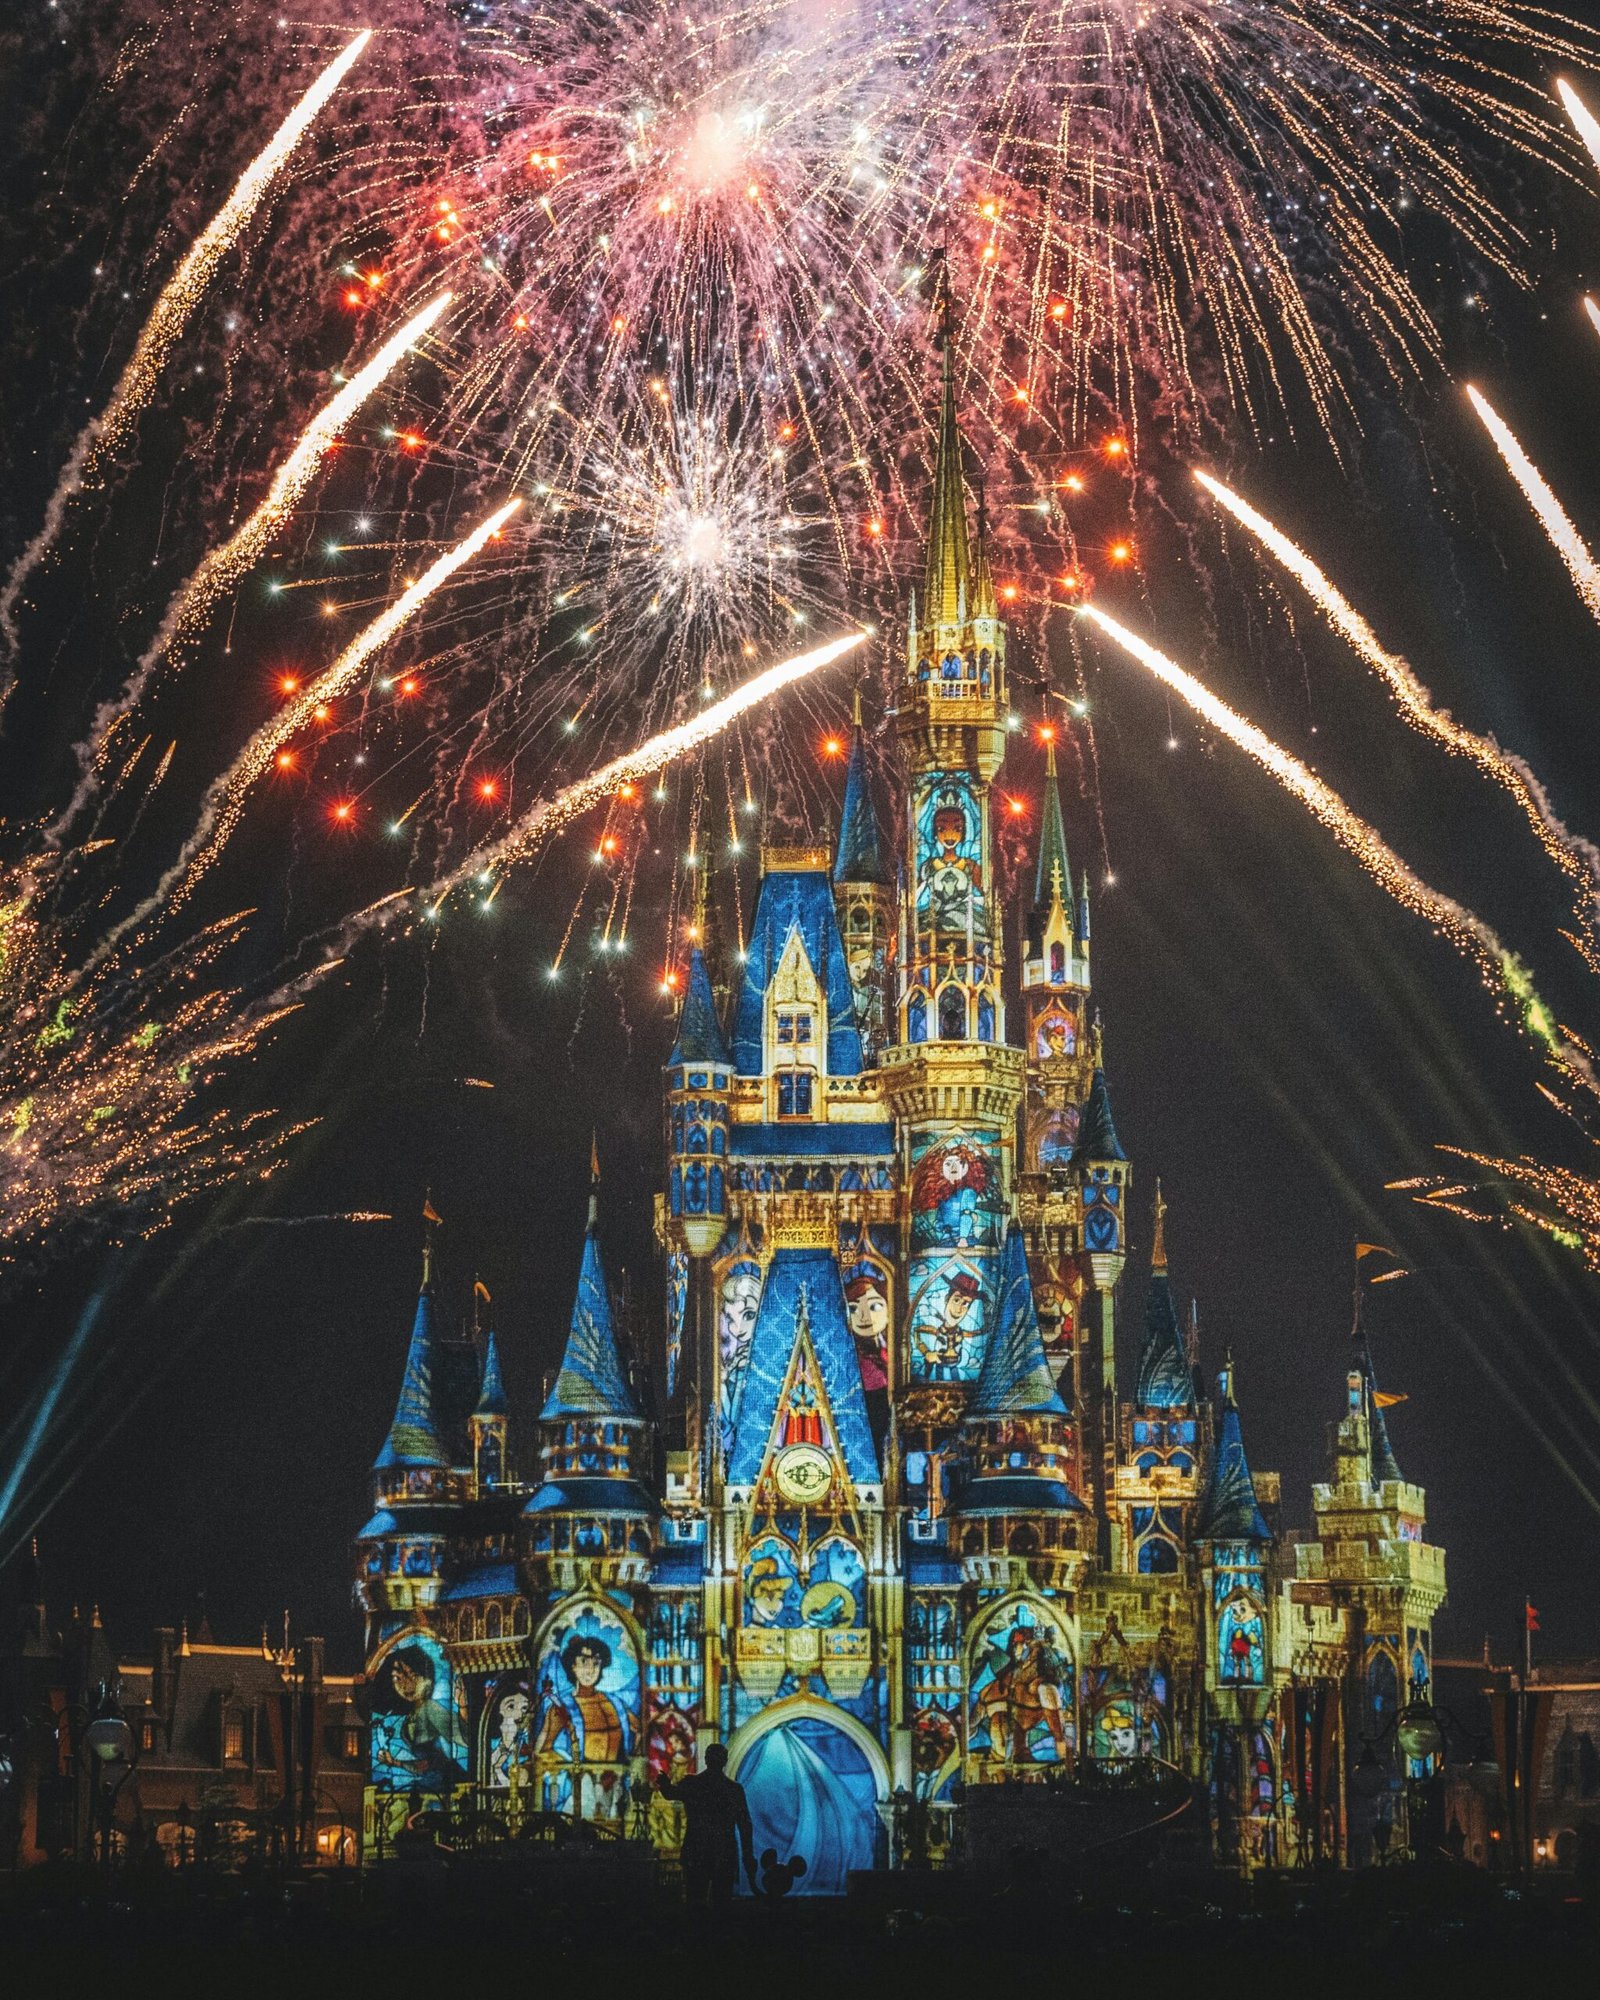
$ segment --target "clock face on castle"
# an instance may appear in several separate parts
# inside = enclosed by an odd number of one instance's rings
[[[798,1443],[784,1449],[774,1462],[774,1478],[780,1494],[795,1505],[814,1505],[826,1495],[832,1482],[832,1465],[828,1453],[818,1445]]]

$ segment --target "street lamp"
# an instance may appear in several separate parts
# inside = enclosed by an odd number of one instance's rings
[[[96,1709],[82,1736],[82,1748],[92,1758],[93,1788],[101,1815],[101,1863],[106,1869],[110,1866],[112,1819],[118,1794],[132,1769],[135,1746],[134,1735],[125,1719],[113,1683],[101,1684]],[[125,1767],[114,1785],[106,1783],[117,1764]]]

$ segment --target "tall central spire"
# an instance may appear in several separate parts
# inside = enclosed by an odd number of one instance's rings
[[[971,614],[973,566],[968,527],[962,441],[957,418],[954,373],[954,311],[947,268],[941,267],[935,301],[936,336],[942,351],[940,412],[922,606],[924,619],[931,626],[964,623]]]

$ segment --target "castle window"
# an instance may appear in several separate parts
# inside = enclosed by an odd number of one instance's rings
[[[1055,942],[1050,946],[1050,978],[1052,983],[1065,983],[1065,952],[1063,943]]]
[[[810,1118],[813,1112],[814,1092],[814,1076],[810,1071],[796,1068],[780,1071],[777,1081],[777,1098],[779,1119],[794,1118]]]
[[[230,1708],[224,1711],[222,1737],[223,1757],[225,1762],[242,1762],[245,1756],[245,1719],[242,1709]]]
[[[486,1637],[491,1640],[501,1639],[503,1632],[503,1617],[500,1604],[491,1604],[488,1609],[486,1619]]]
[[[908,1038],[913,1043],[919,1043],[927,1039],[927,1013],[926,1002],[921,991],[913,991],[908,1004]]]
[[[965,993],[959,987],[947,986],[941,992],[939,998],[939,1033],[942,1040],[963,1040],[967,1032],[967,1007]]]
[[[349,1761],[358,1761],[361,1756],[362,1745],[361,1740],[361,1732],[358,1726],[350,1725],[344,1729],[344,1757]]]
[[[811,1045],[813,1038],[813,1018],[810,1009],[785,1009],[779,1011],[777,1019],[777,1039],[780,1046],[804,1047]]]

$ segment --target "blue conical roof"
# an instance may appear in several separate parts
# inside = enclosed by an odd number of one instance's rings
[[[866,1412],[860,1366],[849,1328],[837,1257],[825,1249],[779,1248],[766,1271],[727,1469],[729,1484],[753,1485],[760,1477],[802,1322],[809,1336],[845,1469],[855,1485],[877,1485],[881,1475]]]
[[[481,1418],[504,1418],[508,1413],[508,1401],[503,1381],[496,1337],[492,1329],[486,1336],[480,1392],[474,1414]]]
[[[1145,1336],[1138,1363],[1134,1400],[1135,1408],[1154,1409],[1190,1408],[1193,1401],[1193,1380],[1177,1318],[1166,1267],[1163,1261],[1152,1273],[1147,1299]]]
[[[862,883],[885,885],[890,880],[881,847],[878,822],[873,802],[868,774],[864,734],[858,723],[855,729],[845,783],[839,836],[832,876],[836,883]]]
[[[402,1384],[394,1418],[374,1470],[385,1470],[399,1467],[444,1468],[449,1462],[439,1436],[434,1407],[435,1346],[434,1307],[431,1284],[425,1281],[418,1298]]]
[[[1374,1485],[1404,1480],[1393,1451],[1383,1408],[1380,1404],[1370,1351],[1363,1340],[1359,1355],[1359,1364],[1366,1383],[1369,1414],[1369,1442],[1370,1478]]]
[[[674,1046],[668,1064],[675,1067],[689,1063],[728,1064],[730,1059],[727,1043],[718,1017],[709,974],[701,948],[697,943],[691,949],[687,983]]]
[[[1260,1510],[1243,1443],[1241,1422],[1232,1387],[1231,1363],[1219,1373],[1218,1386],[1222,1412],[1207,1485],[1200,1510],[1198,1531],[1201,1538],[1211,1541],[1270,1541],[1271,1533]]]
[[[1075,1162],[1125,1162],[1127,1157],[1116,1131],[1104,1068],[1096,1067],[1084,1109],[1073,1157]]]
[[[1058,1391],[1044,1350],[1020,1227],[1013,1222],[1008,1231],[1002,1255],[998,1309],[967,1412],[970,1417],[985,1418],[1016,1414],[1064,1416],[1068,1413]]]
[[[595,1229],[592,1220],[585,1236],[578,1286],[568,1339],[557,1379],[540,1415],[544,1421],[583,1416],[639,1421],[642,1414],[621,1360]]]

